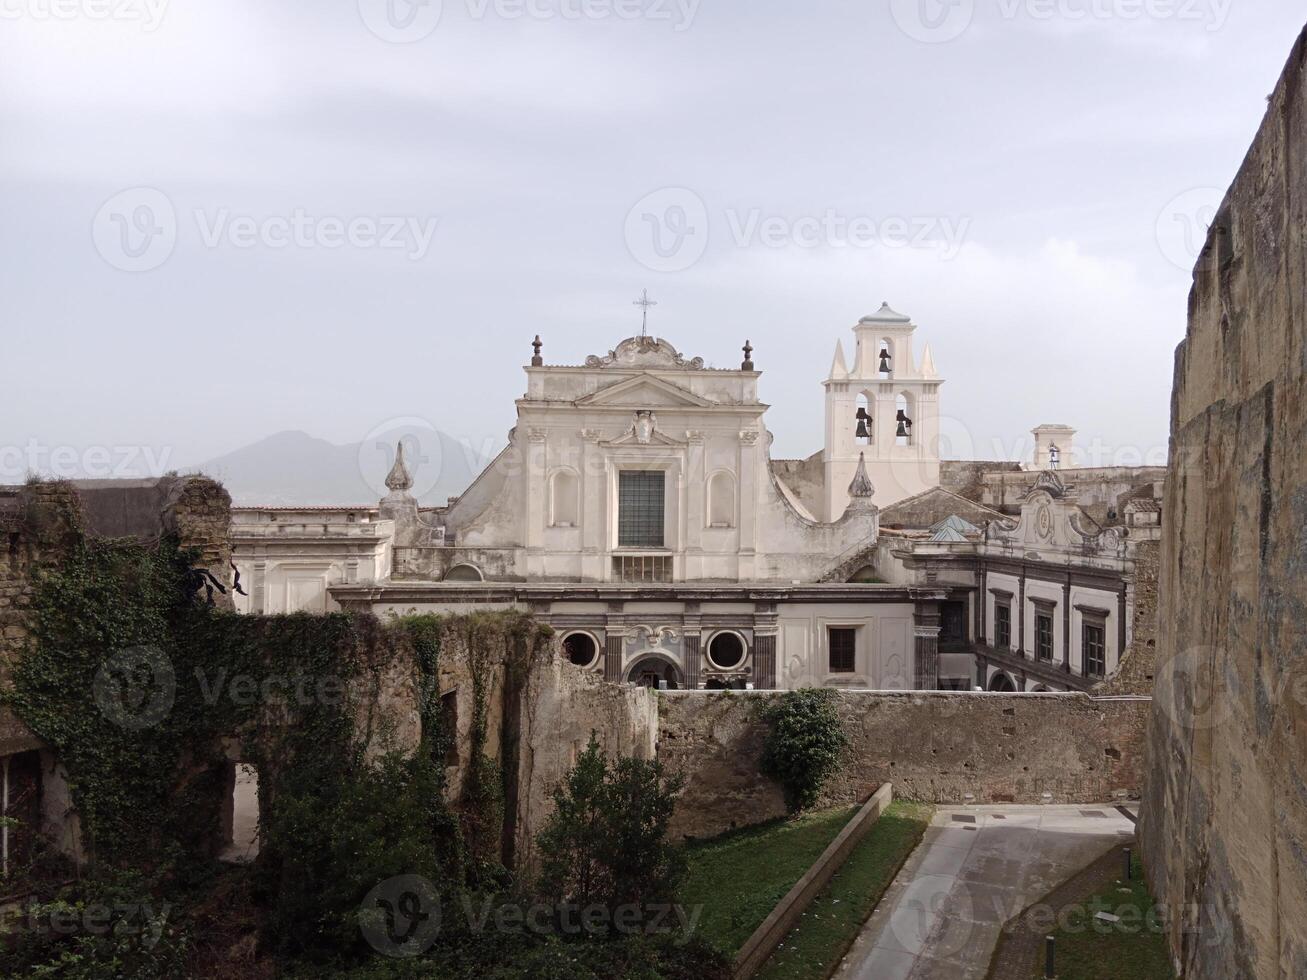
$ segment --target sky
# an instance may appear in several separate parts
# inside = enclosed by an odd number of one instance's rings
[[[78,475],[185,468],[287,429],[347,445],[409,419],[486,455],[505,443],[537,333],[547,362],[575,364],[639,331],[641,290],[654,298],[649,331],[715,366],[734,367],[751,340],[776,458],[805,456],[821,448],[823,389],[836,341],[885,301],[914,318],[941,374],[946,456],[995,459],[1018,454],[1039,422],[1070,423],[1093,462],[1158,463],[1165,455],[1174,345],[1182,339],[1190,271],[1205,227],[1252,139],[1304,15],[1286,0],[583,0],[0,0],[0,261],[5,272],[0,297],[0,470],[80,468]]]

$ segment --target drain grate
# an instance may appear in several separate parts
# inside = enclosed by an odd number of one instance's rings
[[[952,816],[952,821],[959,823],[972,824],[976,823],[976,817],[969,815],[962,815],[956,814]]]
[[[1107,818],[1107,814],[1101,811],[1095,810],[1080,810],[1079,812],[1082,817],[1093,818]]]

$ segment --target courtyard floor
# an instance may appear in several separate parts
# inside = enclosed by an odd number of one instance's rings
[[[922,841],[902,869],[834,975],[842,980],[984,980],[1003,924],[1134,833],[1134,823],[1111,805],[1093,806],[1012,806],[940,807]]]

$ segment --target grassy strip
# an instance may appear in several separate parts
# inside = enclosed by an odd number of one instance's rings
[[[1174,974],[1154,903],[1143,880],[1143,871],[1137,855],[1133,859],[1133,881],[1118,881],[1100,891],[1073,911],[1066,913],[1065,926],[1048,933],[1056,937],[1056,967],[1059,980],[1173,980]],[[1119,917],[1119,922],[1106,922],[1093,918],[1100,911]],[[1042,957],[1039,968],[1032,968],[1031,977],[1042,977]]]
[[[697,935],[728,956],[733,956],[854,815],[857,807],[840,807],[740,829],[692,845],[687,849],[688,873],[680,893],[680,902],[689,909],[703,908]]]
[[[905,860],[921,839],[934,811],[930,805],[906,801],[895,801],[880,817],[827,886],[814,900],[799,922],[756,976],[761,980],[823,980],[831,974],[854,940]]]

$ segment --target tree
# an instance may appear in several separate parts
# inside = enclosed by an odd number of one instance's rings
[[[668,777],[661,763],[623,757],[610,767],[593,733],[586,749],[553,796],[555,810],[536,840],[544,857],[537,890],[549,900],[583,905],[645,905],[671,901],[684,870],[679,850],[668,843],[667,834],[676,794],[683,784],[680,777]]]

